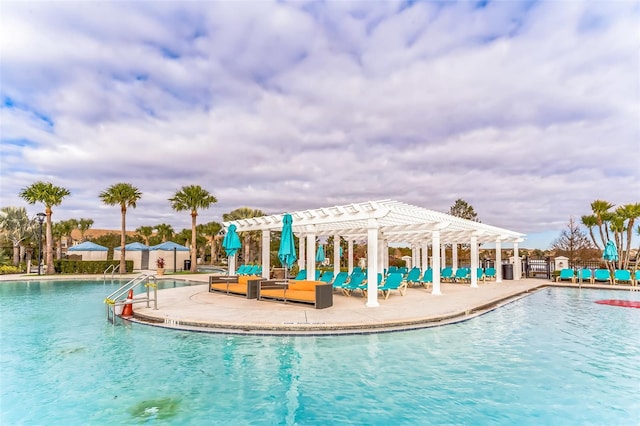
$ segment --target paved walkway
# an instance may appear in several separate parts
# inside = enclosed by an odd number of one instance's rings
[[[295,335],[358,334],[432,327],[465,320],[481,314],[549,285],[578,288],[578,284],[563,283],[558,284],[542,279],[505,280],[501,283],[489,282],[473,289],[467,284],[441,284],[442,295],[434,295],[424,288],[409,288],[404,297],[393,291],[388,300],[379,299],[380,306],[375,308],[365,307],[366,298],[358,295],[347,297],[338,292],[334,292],[333,307],[318,310],[308,305],[265,300],[248,299],[238,296],[208,292],[208,274],[165,275],[165,278],[203,282],[197,285],[159,290],[158,309],[146,308],[144,303],[134,303],[134,321],[143,322],[162,327],[218,333],[249,334],[284,334]],[[69,276],[5,275],[0,277],[0,281],[34,279],[93,279],[102,280],[104,276]],[[583,288],[596,288],[630,290],[631,286],[591,285],[582,285]],[[139,274],[126,276],[134,277]]]
[[[334,293],[333,306],[325,309],[315,309],[308,305],[267,300],[248,299],[238,296],[208,292],[208,284],[163,290],[159,292],[158,311],[140,304],[134,304],[135,320],[150,321],[164,327],[226,333],[259,334],[356,334],[430,327],[463,320],[477,315],[548,284],[547,280],[532,279],[482,284],[477,288],[472,288],[467,284],[441,284],[442,295],[434,295],[424,288],[409,288],[405,296],[393,291],[388,300],[379,299],[380,306],[375,308],[365,307],[366,298],[357,295],[348,297],[338,292]]]

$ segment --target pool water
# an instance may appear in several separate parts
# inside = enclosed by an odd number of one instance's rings
[[[427,424],[636,425],[640,423],[640,310],[593,303],[600,299],[640,300],[640,293],[562,288],[546,289],[464,323],[416,331],[353,336],[319,337],[268,337],[225,335],[177,331],[126,322],[113,326],[105,320],[104,297],[120,286],[118,282],[0,282],[1,341],[0,356],[0,424],[180,424],[199,425],[222,424]],[[167,280],[164,286],[181,285]]]

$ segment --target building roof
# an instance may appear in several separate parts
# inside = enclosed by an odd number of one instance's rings
[[[150,246],[150,250],[153,251],[157,250],[172,251],[175,249],[177,251],[189,251],[189,248],[171,241],[168,241],[151,247]]]
[[[73,246],[68,249],[68,251],[108,251],[108,248],[89,241],[87,241],[80,244]]]
[[[478,243],[505,242],[524,242],[525,234],[465,219],[392,200],[379,200],[338,206],[291,212],[293,220],[292,227],[295,234],[302,235],[313,232],[316,236],[338,235],[344,238],[362,242],[367,242],[367,234],[369,226],[377,226],[383,238],[390,242],[416,243],[431,242],[432,232],[439,229],[441,244],[452,243],[468,243],[472,236],[476,236]],[[223,222],[226,229],[230,224],[235,224],[238,232],[263,230],[278,231],[282,229],[283,214],[265,216]]]
[[[141,251],[150,250],[149,246],[139,242],[134,242],[125,245],[125,251]],[[113,249],[120,251],[122,247],[118,246]]]

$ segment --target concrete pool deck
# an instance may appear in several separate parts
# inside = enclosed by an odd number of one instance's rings
[[[218,333],[266,335],[313,335],[360,334],[425,328],[462,321],[481,314],[550,285],[577,288],[578,284],[556,283],[543,279],[506,280],[500,283],[493,282],[481,283],[478,288],[472,288],[467,284],[441,283],[442,295],[434,295],[422,287],[408,288],[405,297],[394,291],[387,300],[379,299],[380,307],[370,308],[365,306],[366,298],[358,295],[347,297],[336,291],[333,298],[333,306],[325,309],[315,309],[308,305],[267,300],[247,299],[243,297],[208,291],[208,274],[165,275],[166,279],[185,280],[202,284],[159,290],[158,297],[158,309],[146,308],[144,303],[134,303],[134,321],[167,328]],[[0,280],[51,279],[90,279],[102,280],[103,276],[86,276],[12,276],[1,276]],[[631,286],[611,285],[582,285],[583,288],[630,290]]]

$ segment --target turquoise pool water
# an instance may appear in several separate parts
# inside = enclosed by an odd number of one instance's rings
[[[0,283],[1,340],[0,357],[0,424],[181,424],[198,425],[223,424],[471,424],[636,425],[640,423],[640,310],[595,304],[594,300],[611,298],[640,300],[640,293],[569,289],[546,289],[480,317],[460,324],[417,331],[358,336],[320,337],[265,337],[220,335],[175,331],[129,323],[114,326],[106,322],[103,300],[118,284],[97,282],[42,282]]]

